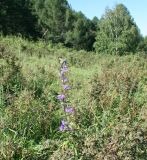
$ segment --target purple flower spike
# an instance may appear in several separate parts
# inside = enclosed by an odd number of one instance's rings
[[[63,132],[63,131],[68,130],[69,130],[68,123],[69,122],[67,122],[63,120],[62,120],[60,125],[59,130]]]
[[[72,88],[68,85],[63,85],[64,90],[68,90]]]
[[[63,101],[65,99],[65,95],[61,94],[62,95],[58,95],[57,98],[59,100]]]
[[[61,69],[61,74],[65,74],[63,73],[68,72],[68,68],[66,67],[62,68]]]
[[[68,79],[64,77],[62,79],[63,84],[64,83],[68,82]]]
[[[75,109],[74,111],[74,108],[70,107],[66,107],[64,111],[67,113],[74,113]]]
[[[64,74],[60,74],[60,77],[63,83],[64,81],[64,83],[68,82],[68,80],[65,76]]]
[[[65,65],[61,68],[65,69],[68,69],[67,65]]]

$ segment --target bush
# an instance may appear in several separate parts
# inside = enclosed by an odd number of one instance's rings
[[[97,139],[103,141],[101,143],[102,147],[96,155],[95,159],[125,159],[129,160],[134,159],[145,159],[147,153],[145,147],[147,142],[145,137],[146,135],[146,131],[144,127],[145,123],[145,120],[141,113],[142,111],[146,112],[147,100],[146,102],[145,97],[147,92],[145,91],[147,86],[146,81],[146,60],[141,57],[137,56],[131,57],[126,56],[120,59],[117,59],[114,63],[110,62],[109,65],[104,67],[101,74],[95,75],[91,82],[92,85],[90,95],[91,102],[94,100],[96,104],[95,109],[95,117],[99,117],[97,121],[97,126],[102,132],[103,137]]]

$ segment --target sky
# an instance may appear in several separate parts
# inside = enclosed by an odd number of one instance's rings
[[[95,16],[99,18],[99,20],[104,13],[106,8],[107,7],[111,8],[111,9],[115,7],[115,5],[121,3],[125,5],[128,9],[131,15],[134,19],[134,20],[138,26],[142,35],[145,36],[147,36],[147,0],[68,0],[68,1],[72,8],[73,9],[76,11],[82,11],[85,15],[87,17],[91,19]]]

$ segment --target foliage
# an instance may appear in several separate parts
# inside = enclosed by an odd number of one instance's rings
[[[38,23],[43,33],[42,34],[44,38],[51,40],[54,42],[63,42],[63,37],[65,33],[65,19],[66,11],[68,8],[68,4],[66,0],[36,0],[38,1],[33,1],[33,6],[35,10],[35,14],[37,15],[38,19]]]
[[[18,37],[0,37],[0,66],[3,71],[0,76],[1,85],[0,90],[0,155],[1,159],[23,159],[32,160],[41,159],[45,160],[50,159],[54,160],[63,159],[79,159],[84,160],[93,159],[132,160],[132,159],[145,160],[147,153],[147,132],[146,128],[147,110],[147,72],[146,55],[141,53],[124,56],[104,55],[98,55],[92,52],[78,51],[45,43],[41,41],[35,43]],[[70,71],[69,78],[71,87],[69,101],[76,109],[74,120],[78,129],[73,132],[59,132],[58,129],[62,115],[59,102],[56,97],[61,91],[59,83],[58,71],[59,67],[58,60],[61,56],[67,58]]]
[[[93,44],[95,41],[95,36],[96,26],[98,21],[99,20],[95,18],[95,21],[91,21],[84,16],[81,12],[77,12],[79,13],[75,13],[72,15],[73,19],[72,23],[68,24],[73,27],[68,31],[67,30],[65,42],[66,46],[72,46],[74,48],[80,50],[78,49],[92,50],[93,48]]]
[[[0,30],[4,35],[15,34],[19,35],[20,34],[27,37],[31,36],[34,37],[39,36],[38,33],[36,23],[37,21],[36,17],[32,14],[32,10],[30,2],[27,0],[16,0],[10,1],[12,0],[4,0],[6,1],[1,1],[0,4],[1,8],[0,9]]]
[[[146,36],[144,37],[143,37],[138,45],[137,49],[138,51],[147,53],[147,36]]]
[[[0,3],[2,7],[0,10],[0,20],[1,22],[0,27],[0,31],[5,35],[11,35],[9,34],[18,35],[22,35],[23,37],[27,37],[35,39],[43,38],[46,42],[51,41],[54,43],[61,43],[68,47],[72,47],[79,50],[82,49],[89,50],[93,50],[93,44],[95,40],[96,24],[97,18],[93,21],[86,18],[83,13],[79,12],[79,13],[72,10],[68,4],[67,0],[30,0],[32,1],[24,0],[17,0],[13,1],[7,0]]]
[[[102,70],[102,74],[95,75],[95,77],[93,80],[92,88],[91,93],[92,97],[96,100],[97,105],[102,108],[109,107],[109,106],[118,107],[124,109],[124,110],[129,107],[133,109],[136,105],[141,107],[141,104],[138,104],[137,100],[138,100],[137,96],[135,95],[140,92],[139,91],[141,86],[140,84],[144,85],[145,87],[146,83],[144,80],[144,78],[146,74],[146,67],[147,67],[146,63],[143,59],[143,57],[140,57],[142,58],[136,56],[133,62],[130,63],[129,57],[125,57],[120,60],[118,57],[114,60],[112,60],[105,66],[103,72]],[[142,98],[142,105],[146,104],[146,100],[144,102]],[[122,109],[121,112],[123,112]]]
[[[53,43],[63,44],[64,46],[78,50],[83,49],[87,51],[92,51],[95,49],[96,52],[101,53],[117,54],[122,55],[128,53],[140,51],[142,52],[146,52],[146,38],[141,36],[138,28],[130,14],[127,8],[123,4],[119,4],[112,10],[107,8],[105,13],[99,21],[97,17],[95,17],[91,20],[86,17],[82,12],[77,12],[72,9],[69,4],[67,0],[22,0],[6,0],[0,2],[1,7],[0,12],[0,30],[1,34],[6,35],[20,35],[23,37],[35,40],[42,39],[47,43],[49,41]]]
[[[125,53],[126,52],[135,52],[139,42],[140,42],[141,36],[137,27],[137,26],[134,21],[126,7],[122,4],[118,4],[113,10],[109,9],[106,9],[106,11],[104,15],[102,17],[99,24],[99,30],[98,30],[95,44],[95,48],[97,52],[114,54],[118,54],[120,55]]]

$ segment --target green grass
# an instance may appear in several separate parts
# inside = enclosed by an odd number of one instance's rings
[[[105,55],[98,55],[92,52],[78,51],[65,48],[60,45],[53,46],[52,44],[46,44],[42,41],[36,42],[27,41],[19,37],[0,37],[0,70],[1,68],[0,80],[0,160],[10,160],[59,160],[57,159],[67,160],[145,160],[147,156],[147,55],[139,53],[134,55],[119,56]],[[76,113],[72,119],[76,127],[75,131],[62,133],[58,131],[60,121],[63,117],[60,104],[56,97],[61,91],[59,75],[59,66],[58,57],[66,57],[68,62],[69,70],[68,76],[73,89],[69,93],[68,97],[70,102],[76,109]]]

